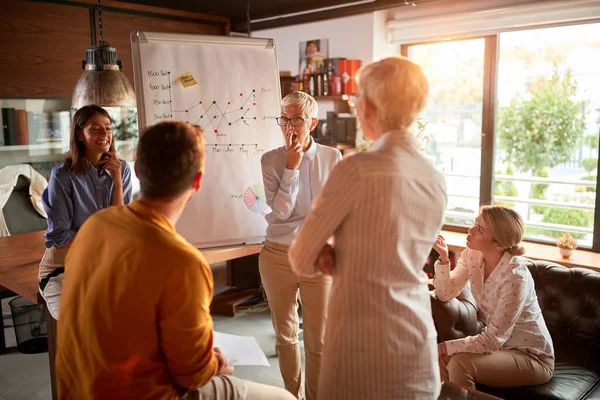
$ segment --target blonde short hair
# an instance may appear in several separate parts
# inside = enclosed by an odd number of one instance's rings
[[[425,107],[429,91],[429,84],[420,66],[404,57],[390,57],[363,66],[358,72],[357,78],[358,82],[358,94],[374,106],[377,114],[376,118],[378,123],[384,131],[407,129],[412,125]]]
[[[519,245],[523,237],[524,231],[524,222],[519,214],[510,208],[498,205],[489,205],[480,207],[480,215],[484,222],[491,230],[492,237],[495,243],[511,254],[517,256],[525,254],[525,248]]]
[[[316,100],[310,95],[304,92],[299,91],[295,91],[283,97],[282,104],[282,108],[291,105],[295,105],[299,106],[308,118],[318,118],[318,106]]]

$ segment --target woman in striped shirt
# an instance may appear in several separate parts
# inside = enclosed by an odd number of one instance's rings
[[[39,274],[40,290],[53,317],[58,318],[59,299],[64,269],[64,259],[71,243],[79,229],[86,219],[95,212],[113,205],[122,205],[130,203],[132,195],[131,172],[128,164],[117,157],[115,150],[111,125],[113,121],[107,111],[95,105],[81,107],[74,115],[71,130],[69,151],[64,162],[57,165],[52,169],[50,180],[42,196],[43,205],[47,215],[48,228],[46,232],[46,251],[41,261]]]
[[[437,362],[436,333],[431,314],[430,301],[426,275],[421,270],[442,225],[446,199],[444,178],[419,148],[411,127],[425,105],[428,92],[428,83],[420,67],[405,58],[392,57],[367,65],[360,70],[356,106],[364,137],[375,142],[369,151],[347,157],[336,166],[291,247],[289,255],[293,271],[303,276],[333,275],[319,383],[318,400],[356,400],[437,399],[440,389]],[[332,234],[335,240],[333,248],[325,243]]]

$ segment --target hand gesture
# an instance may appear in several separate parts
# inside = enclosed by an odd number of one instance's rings
[[[297,135],[291,131],[286,132],[285,137],[287,152],[287,159],[286,168],[292,170],[296,170],[299,166],[302,159],[303,153],[302,147],[298,141]]]
[[[122,184],[122,168],[121,161],[116,155],[116,153],[110,152],[106,152],[111,158],[104,158],[100,160],[99,164],[105,169],[109,171],[112,178],[115,184]]]
[[[220,348],[216,347],[213,350],[216,357],[218,361],[218,368],[217,375],[233,375],[233,366],[231,366],[228,359],[221,353]]]
[[[436,250],[440,256],[440,260],[443,264],[448,262],[448,255],[449,253],[447,245],[446,245],[444,237],[442,235],[438,235],[436,241],[433,246],[434,250]]]
[[[326,244],[321,250],[318,257],[316,264],[317,269],[326,275],[333,275],[335,270],[336,264],[336,257],[334,248],[330,244]]]
[[[445,342],[443,342],[438,344],[438,359],[440,359],[447,355],[447,346]]]

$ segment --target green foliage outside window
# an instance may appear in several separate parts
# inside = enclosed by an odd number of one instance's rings
[[[518,197],[518,191],[514,183],[510,181],[496,181],[494,184],[494,195],[503,196]],[[506,166],[506,170],[504,173],[500,170],[495,172],[497,174],[514,175],[514,170],[510,164]],[[502,205],[510,208],[514,207],[514,202],[505,202],[499,201],[494,203],[498,205]]]
[[[569,69],[562,77],[556,69],[550,78],[542,78],[531,86],[531,99],[519,99],[509,106],[500,109],[498,126],[499,146],[506,154],[506,161],[514,165],[519,171],[526,172],[532,171],[534,177],[540,169],[547,167],[554,167],[568,161],[580,140],[585,128],[585,119],[583,114],[584,102],[574,100],[577,89],[577,84]]]

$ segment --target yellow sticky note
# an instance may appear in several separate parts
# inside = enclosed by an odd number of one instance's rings
[[[185,88],[190,87],[197,84],[197,82],[193,76],[193,75],[189,72],[178,77],[178,79]]]

